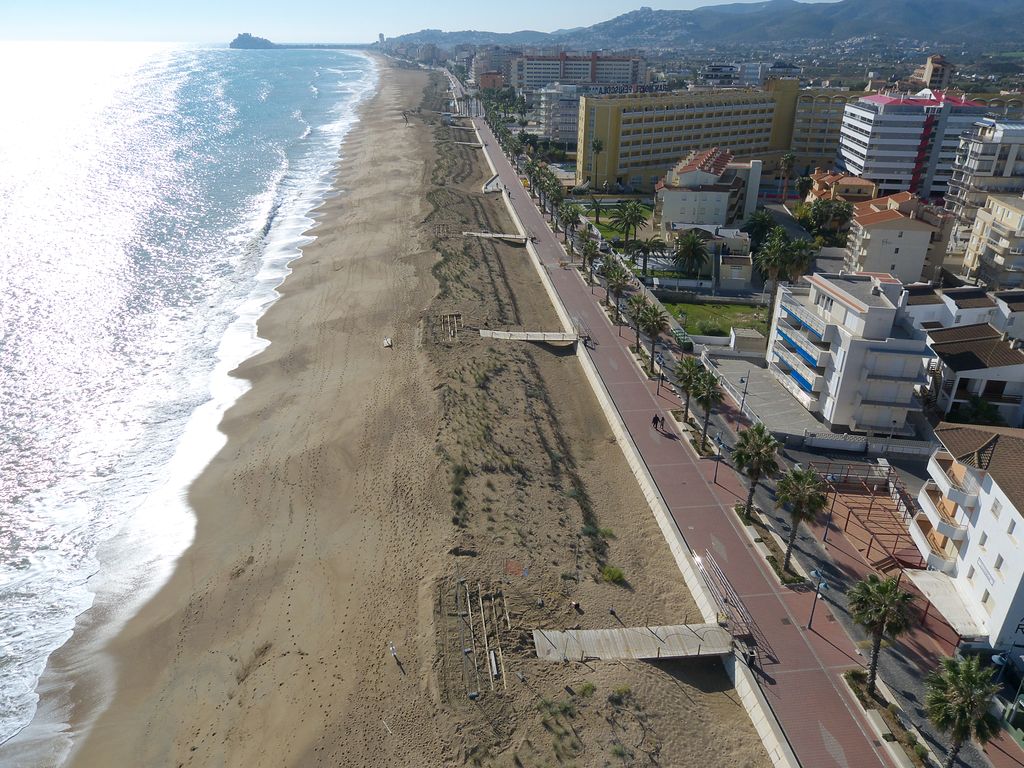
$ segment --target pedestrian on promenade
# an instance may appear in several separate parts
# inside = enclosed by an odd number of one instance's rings
[[[652,427],[656,429],[660,428],[659,427],[659,417],[656,413],[652,418]]]
[[[662,415],[659,419],[659,427],[661,431],[665,431],[665,419]]]

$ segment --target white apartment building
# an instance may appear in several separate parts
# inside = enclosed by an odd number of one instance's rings
[[[894,435],[913,433],[906,423],[908,411],[920,409],[914,388],[925,383],[925,359],[932,355],[925,340],[907,331],[896,315],[902,289],[899,281],[887,275],[821,273],[802,277],[803,286],[780,286],[774,308],[767,354],[769,368],[779,381],[807,410],[820,416],[831,429]]]
[[[533,91],[557,82],[564,84],[643,85],[647,83],[647,64],[642,58],[607,56],[593,52],[588,55],[573,55],[564,52],[554,56],[523,54],[511,61],[509,84],[516,88]]]
[[[980,282],[993,289],[1024,287],[1024,197],[997,195],[990,195],[986,200],[984,207],[977,211],[973,228],[964,257],[965,269],[968,264],[976,265],[973,271]]]
[[[803,69],[796,65],[781,61],[770,62],[745,62],[722,64],[708,64],[700,68],[697,77],[697,85],[705,87],[741,87],[762,88],[769,79],[792,78],[800,78]]]
[[[657,186],[654,219],[655,226],[667,230],[678,224],[726,225],[746,221],[755,210],[760,182],[762,162],[758,160],[736,163],[732,152],[717,147],[702,151],[694,151],[674,166]]]
[[[945,200],[945,208],[954,216],[954,226],[949,246],[951,252],[963,254],[969,242],[978,210],[983,207],[989,194],[1010,194],[1024,192],[1024,123],[986,119],[975,122],[970,130],[961,136]],[[978,265],[964,262],[963,275],[975,275]]]
[[[560,142],[577,142],[580,93],[578,86],[562,84],[557,82],[535,91],[535,101],[541,137]]]
[[[877,184],[879,193],[885,195],[907,190],[920,197],[939,197],[945,195],[959,145],[959,136],[987,112],[988,107],[981,103],[923,89],[917,96],[875,94],[863,97],[845,106],[836,166],[849,173],[869,179]]]
[[[845,267],[851,272],[888,273],[904,283],[919,282],[933,240],[939,235],[937,228],[918,218],[916,207],[917,199],[910,193],[906,192],[860,203],[855,206],[847,241]]]
[[[926,398],[936,406],[941,413],[948,415],[972,408],[975,401],[980,399],[996,409],[1005,424],[1015,427],[1022,426],[1024,419],[1024,352],[1020,348],[1020,341],[986,323],[927,329],[927,342],[934,358],[929,365],[930,385]]]
[[[932,455],[928,465],[929,480],[917,496],[920,509],[908,522],[909,532],[928,570],[904,571],[967,642],[1002,650],[1024,642],[1024,521],[1021,516],[1024,504],[1024,430],[962,424],[942,423],[935,428],[935,436],[943,446]]]

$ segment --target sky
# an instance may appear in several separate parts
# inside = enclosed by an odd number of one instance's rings
[[[476,29],[500,32],[533,29],[543,31],[589,25],[647,5],[661,9],[682,9],[721,4],[728,0],[680,0],[660,3],[643,0],[520,0],[505,3],[492,0],[374,0],[356,3],[351,0],[302,0],[296,3],[279,0],[0,0],[0,40],[133,40],[138,41],[227,42],[243,30],[279,42],[372,42],[380,32],[389,37],[428,28],[451,30]]]

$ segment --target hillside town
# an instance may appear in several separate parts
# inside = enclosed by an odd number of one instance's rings
[[[962,64],[951,54],[926,50],[881,62],[872,41],[760,60],[632,49],[623,51],[387,41],[379,44],[393,58],[443,70],[450,81],[449,125],[475,125],[484,153],[501,150],[490,185],[514,209],[531,205],[548,232],[526,228],[527,247],[542,251],[540,236],[558,243],[558,256],[540,268],[577,271],[625,343],[650,386],[675,398],[673,427],[718,476],[728,465],[746,485],[735,513],[776,580],[801,586],[829,604],[831,631],[853,638],[869,670],[843,673],[863,713],[856,724],[878,748],[867,757],[816,760],[784,704],[773,702],[785,746],[768,752],[774,765],[1024,765],[1024,655],[1024,552],[1016,541],[1024,506],[1024,205],[1024,94],[1015,78],[982,74],[976,57]],[[932,704],[956,675],[974,676],[972,721],[952,726]],[[571,315],[564,324],[587,345],[601,343],[582,315]],[[749,662],[764,689],[769,670],[754,638]],[[710,579],[720,616],[734,610]],[[840,64],[863,57],[873,61],[858,73]],[[786,681],[800,697],[810,695],[797,681]]]

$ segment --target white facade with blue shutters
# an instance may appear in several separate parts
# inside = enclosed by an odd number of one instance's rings
[[[915,339],[897,323],[897,311],[902,285],[892,277],[861,274],[817,274],[803,277],[804,285],[780,287],[774,308],[767,354],[768,367],[785,388],[809,411],[818,415],[831,429],[887,435],[901,435],[913,433],[906,423],[908,411],[921,409],[914,388],[927,382],[925,360],[932,355],[924,339]]]

